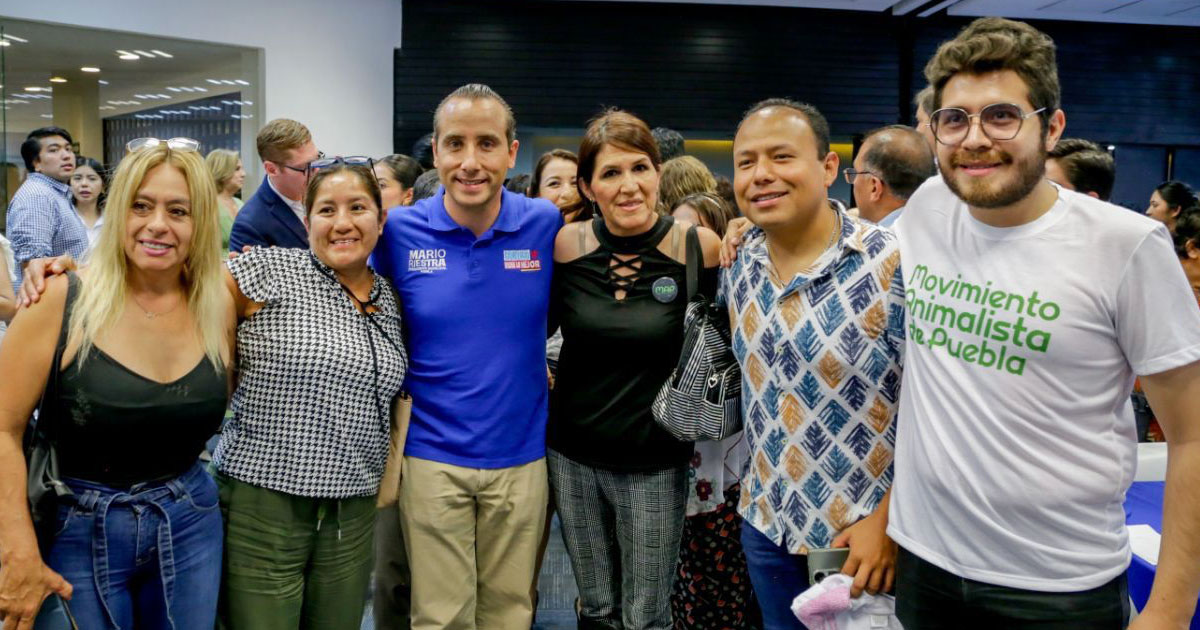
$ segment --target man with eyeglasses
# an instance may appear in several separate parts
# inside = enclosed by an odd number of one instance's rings
[[[1129,628],[1186,628],[1200,590],[1200,414],[1200,316],[1165,229],[1153,221],[1051,183],[1044,177],[1046,157],[1064,130],[1053,40],[1025,23],[983,17],[941,46],[925,69],[938,108],[930,114],[942,177],[929,180],[913,195],[896,227],[904,262],[908,331],[888,535],[900,545],[897,573],[897,610],[905,629],[960,628],[984,623],[985,628],[1123,628],[1129,616],[1126,574],[1131,554],[1122,501],[1136,469],[1135,420],[1128,396],[1137,374],[1170,441],[1161,554],[1149,603]]]
[[[309,130],[301,123],[288,119],[276,119],[267,123],[258,133],[256,139],[257,150],[266,174],[263,182],[238,213],[230,233],[230,250],[240,252],[244,246],[276,246],[294,248],[308,248],[307,231],[304,224],[305,211],[303,199],[306,187],[309,164],[321,156],[312,140]]]
[[[937,171],[932,152],[919,132],[905,125],[891,125],[868,132],[853,162],[853,168],[844,169],[843,176],[852,187],[855,202],[862,218],[884,227],[890,227],[899,217],[908,198],[927,179],[935,175]]]

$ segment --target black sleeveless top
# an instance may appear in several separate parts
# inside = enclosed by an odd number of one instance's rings
[[[168,480],[186,472],[197,460],[206,442],[218,429],[227,405],[227,383],[225,369],[217,370],[206,356],[186,375],[170,383],[158,383],[134,372],[94,346],[85,361],[74,359],[58,376],[57,391],[47,407],[53,414],[51,430],[63,477],[77,478],[121,488],[144,482]],[[64,327],[68,323],[73,304],[70,297],[64,315]],[[79,282],[72,274],[71,283]]]
[[[547,446],[573,460],[594,467],[627,472],[655,471],[685,465],[693,453],[692,443],[678,441],[655,423],[650,405],[677,362],[683,342],[683,320],[687,301],[686,266],[661,252],[657,245],[667,236],[675,220],[662,216],[651,230],[638,236],[621,237],[611,234],[600,216],[591,222],[600,247],[573,261],[555,264],[553,307],[564,338],[551,403]],[[623,280],[615,271],[615,254],[636,255],[642,264],[635,274]],[[710,268],[701,272],[701,292],[712,296],[717,271]],[[615,299],[616,288],[626,288],[624,300]],[[629,269],[636,263],[616,263]],[[680,232],[681,245],[686,240]]]

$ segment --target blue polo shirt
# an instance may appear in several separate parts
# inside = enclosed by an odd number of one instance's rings
[[[478,238],[447,215],[442,192],[411,207],[392,208],[372,260],[375,269],[393,281],[400,294],[410,356],[406,387],[413,397],[413,409],[405,455],[464,467],[493,469],[519,466],[544,457],[547,413],[547,387],[545,344],[555,237],[562,224],[561,214],[551,202],[504,191],[499,215],[492,227]]]

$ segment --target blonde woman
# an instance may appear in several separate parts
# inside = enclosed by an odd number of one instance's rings
[[[716,180],[706,165],[695,157],[684,155],[664,162],[661,169],[659,206],[663,214],[669,214],[684,197],[695,193],[706,192],[713,193],[718,189]]]
[[[222,238],[221,242],[223,250],[228,250],[230,235],[234,220],[238,212],[244,204],[240,199],[234,196],[242,189],[245,179],[245,172],[238,153],[230,150],[217,149],[210,152],[205,159],[205,163],[209,170],[216,188],[219,208],[218,216]]]
[[[196,461],[207,439],[216,429],[226,408],[234,310],[224,280],[214,185],[192,139],[132,141],[113,179],[105,211],[106,220],[86,270],[48,279],[45,295],[17,315],[0,347],[0,363],[10,368],[0,382],[0,611],[7,627],[29,627],[44,598],[54,593],[67,598],[80,628],[211,629],[214,624],[222,555],[222,526],[215,483]],[[26,425],[44,390],[46,394],[39,420],[57,450],[61,476],[73,494],[60,499],[52,539],[40,551],[27,505],[25,461],[21,448]]]

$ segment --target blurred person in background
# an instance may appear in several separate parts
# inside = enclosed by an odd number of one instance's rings
[[[218,192],[219,217],[222,236],[222,246],[228,250],[231,230],[238,212],[244,204],[236,195],[241,191],[245,180],[245,172],[239,155],[236,151],[217,149],[210,152],[205,158],[205,162],[212,176]]]
[[[1063,138],[1049,151],[1046,162],[1046,177],[1065,188],[1086,194],[1104,201],[1108,201],[1115,181],[1115,164],[1112,156],[1098,145],[1090,141],[1077,138]]]
[[[705,192],[715,192],[717,187],[716,180],[706,165],[697,158],[685,155],[663,162],[659,186],[659,206],[664,214],[669,213],[683,197],[694,193]]]
[[[94,246],[103,225],[102,213],[106,181],[104,168],[97,160],[77,155],[75,169],[71,176],[70,185],[75,209],[88,232],[89,249]]]
[[[730,220],[736,217],[733,211],[725,201],[714,192],[697,192],[684,197],[677,202],[671,210],[671,215],[677,219],[712,230],[723,238]]]
[[[680,156],[684,155],[684,137],[679,132],[669,128],[663,127],[656,127],[651,132],[659,150],[661,159],[664,163]]]
[[[21,155],[29,174],[9,202],[5,235],[11,242],[16,263],[11,271],[14,291],[20,286],[23,268],[31,259],[69,254],[77,260],[83,260],[89,248],[87,229],[73,207],[69,182],[76,163],[70,133],[60,127],[43,127],[30,132],[21,146]]]
[[[1165,224],[1171,232],[1174,232],[1175,223],[1177,218],[1184,208],[1189,208],[1197,203],[1197,196],[1192,187],[1182,181],[1174,180],[1169,180],[1157,186],[1152,194],[1146,211],[1146,215]]]
[[[414,203],[413,188],[417,179],[423,172],[423,168],[414,158],[401,154],[393,154],[374,162],[374,172],[379,183],[383,207],[387,209],[399,206],[409,206]]]
[[[511,192],[523,195],[528,195],[531,181],[531,175],[527,173],[518,173],[511,176],[505,183],[505,188]]]
[[[441,184],[438,171],[435,168],[424,172],[414,181],[412,204],[424,199],[434,196],[438,191]]]
[[[529,196],[533,198],[542,198],[550,200],[564,213],[579,201],[577,182],[578,158],[573,152],[562,149],[555,149],[542,154],[535,167],[530,185]],[[571,222],[576,214],[569,215],[564,214],[565,222]]]

